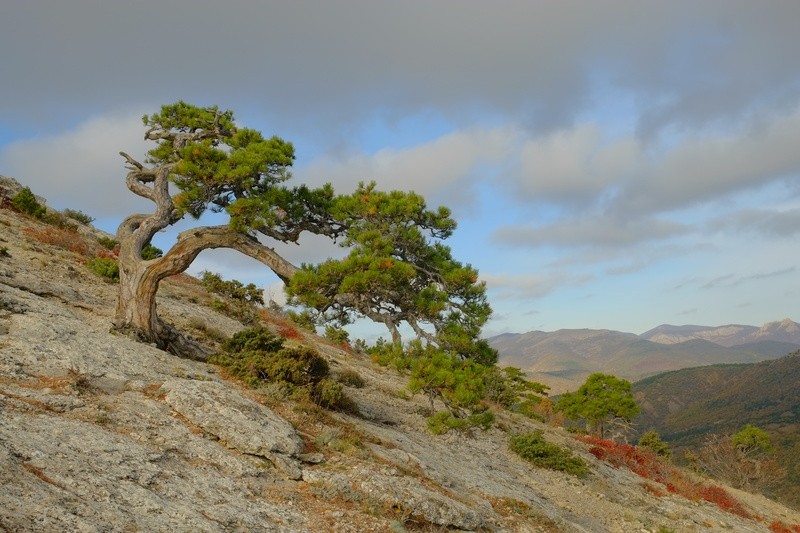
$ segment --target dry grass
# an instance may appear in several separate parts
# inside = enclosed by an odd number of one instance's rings
[[[59,228],[51,226],[47,226],[40,230],[29,227],[22,230],[23,234],[29,239],[60,248],[82,256],[88,256],[90,252],[90,247],[76,230]]]

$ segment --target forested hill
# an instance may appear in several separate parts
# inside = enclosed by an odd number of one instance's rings
[[[788,486],[783,489],[784,495],[796,505],[800,504],[800,401],[800,350],[781,358],[753,364],[721,365],[682,369],[647,378],[634,384],[635,397],[642,411],[634,423],[643,431],[653,427],[672,448],[679,451],[700,446],[710,433],[724,434],[736,432],[746,424],[752,424],[767,431],[771,436],[781,463],[789,469]]]

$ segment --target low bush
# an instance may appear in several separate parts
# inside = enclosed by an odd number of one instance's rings
[[[77,225],[69,218],[60,212],[54,211],[46,211],[40,218],[43,222],[61,229],[77,231]]]
[[[87,268],[105,280],[111,282],[120,282],[119,271],[119,266],[117,260],[106,257],[98,256],[86,263]]]
[[[219,274],[203,271],[200,280],[204,288],[210,292],[234,300],[256,304],[264,304],[262,290],[252,283],[245,285],[240,280],[223,280]],[[155,250],[161,251],[156,248]]]
[[[778,521],[772,521],[769,526],[769,531],[773,533],[800,533],[800,524],[787,525],[782,522]]]
[[[514,436],[510,439],[510,449],[536,466],[564,472],[581,477],[588,475],[588,468],[585,462],[578,457],[573,456],[571,451],[545,441],[541,429],[531,433],[527,433]]]
[[[638,446],[644,448],[648,449],[657,455],[666,458],[670,458],[672,454],[667,444],[662,440],[658,432],[654,430],[650,430],[641,436],[638,442]]]
[[[344,345],[349,345],[350,340],[348,332],[342,328],[331,325],[327,325],[325,329],[325,337],[333,342],[337,344]]]
[[[650,480],[665,484],[669,482],[675,469],[665,462],[654,452],[646,448],[639,448],[635,446],[589,436],[579,436],[578,439],[593,446],[588,451],[597,458],[607,462],[616,467],[624,466],[640,476]]]
[[[330,369],[326,360],[315,350],[306,346],[283,347],[283,340],[264,328],[258,327],[239,332],[223,344],[223,351],[213,356],[209,361],[223,366],[233,375],[238,377],[254,388],[270,384],[285,384],[286,391],[294,398],[300,400],[307,399],[319,406],[327,408],[347,408],[352,405],[344,392],[341,384],[329,378]]]
[[[283,347],[283,340],[276,336],[266,328],[259,327],[244,330],[236,333],[228,340],[223,344],[223,351],[230,353],[239,353],[247,351],[256,351],[275,352],[279,350]]]
[[[338,407],[342,407],[349,402],[346,397],[345,393],[341,384],[329,378],[323,378],[313,384],[310,390],[312,401],[316,404],[329,409]]]
[[[336,374],[336,380],[343,385],[355,388],[363,388],[365,384],[364,380],[360,374],[354,370],[349,369],[347,370],[342,370]]]
[[[278,324],[278,334],[287,339],[298,340],[303,338],[301,332],[295,327],[290,324],[286,323]]]
[[[677,494],[691,500],[704,500],[716,505],[721,509],[745,518],[752,518],[743,505],[736,500],[726,491],[722,488],[714,485],[707,485],[689,478],[673,467],[651,450],[588,436],[576,437],[582,441],[592,445],[589,451],[598,459],[603,460],[616,467],[624,466],[640,476],[653,481],[663,484],[669,493]]]
[[[85,225],[91,224],[95,219],[86,214],[79,210],[75,210],[67,208],[62,211],[63,215],[69,218],[79,222]]]
[[[39,203],[29,187],[25,187],[11,199],[11,203],[14,208],[21,212],[37,218],[42,218],[46,212],[46,208]]]
[[[257,304],[263,305],[263,293],[252,283],[245,286],[242,282],[235,280],[225,281],[220,275],[204,271],[201,275],[200,283],[208,292],[221,296],[224,300],[215,300],[212,304],[212,308],[226,315],[250,325],[258,322]]]
[[[429,399],[431,411],[434,411],[436,400],[442,402],[448,410],[435,414],[427,423],[433,433],[441,433],[451,430],[462,430],[473,427],[489,428],[494,419],[486,404],[486,378],[492,367],[485,366],[468,359],[462,359],[431,345],[424,346],[418,341],[411,342],[405,350],[399,346],[379,341],[369,352],[376,363],[394,368],[409,375],[408,389],[414,394],[423,393]]]
[[[143,260],[150,260],[162,257],[164,252],[159,248],[152,245],[148,243],[142,248],[141,252],[141,256]]]
[[[311,313],[307,310],[299,313],[292,310],[289,310],[287,314],[290,320],[300,327],[309,331],[314,332],[316,331],[316,322],[314,318]]]
[[[100,245],[109,250],[113,250],[119,246],[119,242],[113,238],[102,236],[97,239],[97,241]]]
[[[484,409],[473,413],[465,417],[457,417],[448,411],[441,411],[428,418],[426,422],[428,428],[433,434],[440,435],[448,432],[452,430],[457,431],[463,431],[476,427],[484,430],[489,429],[494,422],[495,416],[489,409]]]
[[[23,233],[25,236],[43,243],[58,247],[80,255],[87,255],[90,249],[78,233],[73,229],[64,229],[53,227],[45,227],[44,229],[38,230],[31,228],[24,228]]]

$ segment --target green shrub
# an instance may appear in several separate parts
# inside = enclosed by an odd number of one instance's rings
[[[428,429],[434,434],[439,435],[446,433],[451,430],[461,431],[466,428],[468,423],[466,419],[454,417],[449,411],[440,411],[427,419],[426,421]]]
[[[283,346],[283,340],[278,337],[266,328],[261,327],[257,327],[240,331],[235,334],[223,344],[223,350],[229,353],[238,353],[250,351],[278,352]]]
[[[316,322],[312,314],[307,310],[300,313],[294,312],[296,311],[289,310],[287,314],[290,320],[291,320],[297,325],[302,328],[312,332],[316,331]]]
[[[485,408],[487,377],[493,368],[475,362],[469,359],[462,359],[431,345],[424,346],[418,341],[412,341],[404,351],[402,347],[380,340],[370,351],[373,361],[385,366],[392,366],[402,372],[408,372],[409,378],[408,389],[413,393],[423,393],[428,397],[432,412],[437,399],[447,406],[446,416],[438,412],[429,422],[429,427],[435,432],[463,429],[469,427],[489,427],[495,417]]]
[[[46,208],[39,203],[29,187],[25,187],[12,198],[11,202],[14,207],[21,212],[37,218],[42,218],[46,212]]]
[[[163,255],[163,251],[149,243],[143,247],[141,251],[141,256],[143,260],[150,260],[162,257]]]
[[[349,333],[342,328],[331,325],[327,325],[325,329],[325,337],[330,340],[338,344],[349,344]]]
[[[252,283],[245,286],[242,282],[235,280],[227,281],[222,279],[220,275],[204,271],[201,276],[201,283],[208,292],[222,296],[225,301],[216,300],[212,304],[212,308],[246,324],[257,324],[258,318],[256,304],[263,304],[263,292]]]
[[[452,430],[457,431],[463,431],[475,427],[486,430],[493,424],[495,416],[490,410],[486,409],[474,413],[466,417],[457,417],[448,411],[441,411],[428,418],[426,422],[428,428],[433,434],[440,435]]]
[[[311,391],[311,397],[313,402],[318,405],[325,408],[334,408],[342,406],[345,402],[346,396],[341,384],[328,378],[324,378],[313,384]]]
[[[120,243],[114,239],[109,237],[104,236],[98,238],[97,241],[100,245],[109,250],[114,250]]]
[[[67,217],[61,213],[56,211],[45,211],[44,213],[40,218],[43,222],[61,229],[72,230],[77,230],[77,225]]]
[[[522,412],[526,414],[528,409],[531,405],[537,405],[546,394],[549,387],[540,383],[527,380],[523,371],[515,367],[507,367],[501,368],[494,366],[486,368],[485,377],[486,394],[488,399],[516,412]]]
[[[375,346],[368,349],[368,352],[371,356],[372,361],[382,366],[387,366],[392,367],[401,372],[409,370],[411,363],[411,358],[407,356],[402,347],[391,343],[387,343],[383,338],[379,338]]]
[[[86,214],[79,210],[75,210],[67,208],[62,211],[63,215],[67,217],[77,221],[85,225],[87,225],[94,221],[95,219]]]
[[[667,458],[671,457],[672,453],[666,443],[661,438],[658,432],[654,430],[650,430],[643,434],[638,441],[638,446],[649,449],[657,455]]]
[[[510,448],[521,457],[537,466],[554,470],[561,471],[581,477],[588,473],[588,468],[582,459],[573,456],[571,451],[545,441],[541,430],[537,430],[531,433],[527,433],[514,436],[510,439]]]
[[[4,246],[0,246],[0,257],[10,257],[10,253],[8,252],[8,248]]]
[[[431,346],[422,347],[420,343],[411,343],[408,355],[411,361],[409,387],[412,393],[422,392],[428,396],[432,406],[435,399],[440,399],[453,413],[465,410],[471,410],[479,405],[485,398],[485,390],[484,373],[487,368],[470,360],[462,360],[439,349]]]
[[[365,384],[364,380],[359,373],[354,370],[349,369],[338,372],[336,376],[337,381],[343,385],[355,388],[362,388]]]
[[[119,282],[119,267],[118,262],[114,259],[102,257],[97,257],[90,260],[85,264],[89,269],[102,278],[111,282]]]
[[[347,408],[352,405],[344,392],[341,384],[329,378],[330,369],[326,360],[315,350],[307,346],[283,347],[283,340],[264,328],[258,327],[238,332],[223,344],[223,351],[211,357],[210,362],[223,366],[232,374],[242,379],[251,387],[260,388],[268,384],[286,384],[278,387],[297,401],[307,400],[326,408]]]
[[[234,300],[255,304],[264,304],[263,297],[263,292],[254,284],[244,285],[241,281],[235,280],[223,280],[221,276],[204,270],[201,275],[201,283],[207,291]]]
[[[732,436],[731,442],[735,448],[745,453],[765,453],[772,450],[769,434],[763,430],[748,423],[737,433]]]

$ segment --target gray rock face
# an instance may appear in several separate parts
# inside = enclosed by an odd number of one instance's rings
[[[299,462],[292,459],[303,450],[303,442],[290,424],[265,407],[251,400],[243,398],[228,386],[215,382],[176,380],[170,380],[161,387],[168,391],[164,399],[172,408],[191,422],[216,438],[223,444],[246,454],[262,457],[271,461],[291,479],[299,479],[301,475]]]
[[[303,519],[286,509],[252,501],[253,492],[239,479],[218,473],[226,464],[213,462],[215,451],[206,449],[210,443],[176,447],[178,443],[192,440],[190,432],[177,426],[170,427],[159,406],[140,402],[135,404],[143,419],[160,418],[162,424],[161,439],[152,443],[142,434],[119,433],[115,421],[103,422],[98,418],[86,420],[58,415],[30,407],[30,403],[9,401],[7,396],[0,396],[3,413],[0,423],[0,523],[11,531],[292,531],[279,523],[302,523]],[[258,475],[253,467],[239,468],[240,474]]]

